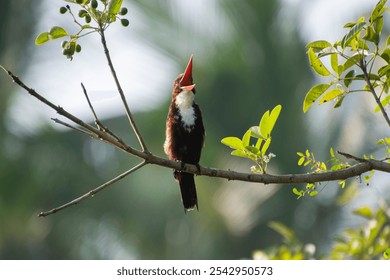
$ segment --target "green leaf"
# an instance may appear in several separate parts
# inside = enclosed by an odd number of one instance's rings
[[[336,48],[332,47],[327,47],[329,48],[326,48],[317,53],[317,57],[320,58],[331,55],[335,54],[339,54],[339,53]]]
[[[244,149],[244,144],[243,146],[242,140],[236,137],[226,137],[222,139],[221,142],[223,144],[230,147],[230,148],[242,150]]]
[[[349,86],[352,82],[355,75],[355,70],[353,70],[349,71],[345,76],[344,79],[344,83],[346,87],[350,87]]]
[[[331,146],[330,151],[330,155],[333,159],[335,156],[335,154],[333,149]]]
[[[345,27],[343,28],[351,28],[356,25],[356,22],[349,22],[343,26]]]
[[[390,63],[390,49],[388,48],[386,48],[382,53],[380,56],[388,63]],[[389,37],[390,39],[390,36]],[[390,42],[389,43],[390,45]]]
[[[390,146],[390,138],[386,137],[384,138],[383,138],[379,140],[378,140],[377,144],[380,145],[386,145]]]
[[[298,196],[297,199],[298,199],[304,195],[304,191],[302,190],[298,190],[298,189],[294,187],[293,189],[293,193]]]
[[[263,141],[263,139],[261,138],[259,138],[256,143],[255,146],[256,148],[260,150],[260,147]]]
[[[263,115],[261,119],[259,124],[260,134],[263,139],[267,139],[269,136],[269,125],[270,113],[268,109]]]
[[[382,100],[381,101],[382,106],[385,107],[389,104],[390,100],[390,95],[387,96]],[[376,113],[380,111],[380,109],[379,105],[377,105],[374,110],[375,114]]]
[[[274,126],[279,116],[282,106],[277,104],[270,114],[269,110],[264,113],[260,121],[259,127],[260,129],[260,133],[263,138],[264,139],[268,139],[270,136]]]
[[[303,112],[307,112],[307,111],[320,96],[330,87],[330,84],[318,84],[310,89],[308,93],[306,94],[303,105]]]
[[[381,16],[376,19],[378,20],[375,20],[374,24],[374,28],[379,38],[379,33],[380,35],[383,29],[383,25],[384,21],[383,16]]]
[[[51,28],[49,32],[49,38],[53,40],[56,39],[63,37],[68,35],[67,31],[63,28],[58,26],[55,26]]]
[[[374,29],[372,26],[368,26],[366,30],[366,34],[362,38],[368,41],[372,42],[376,45],[378,45],[379,41],[379,35]]]
[[[123,0],[111,0],[108,6],[108,10],[109,14],[114,15],[118,14],[118,12],[119,12],[123,2]]]
[[[45,43],[50,40],[49,35],[49,33],[47,32],[43,32],[39,34],[36,38],[35,43],[36,45],[40,45]]]
[[[245,149],[256,156],[260,155],[260,153],[259,149],[255,148],[257,147],[251,146],[246,146]]]
[[[369,73],[369,80],[378,81],[380,81],[380,77],[378,75],[371,73]],[[365,76],[362,74],[358,74],[360,75],[356,75],[356,79],[365,80]]]
[[[336,53],[332,53],[331,56],[331,65],[332,69],[338,74],[339,77],[341,74],[340,70],[339,72],[338,58],[338,54]]]
[[[359,22],[351,28],[349,32],[344,36],[341,42],[341,46],[343,49],[347,46],[363,28],[367,24],[364,22]]]
[[[344,71],[355,65],[359,65],[360,61],[364,58],[364,56],[360,54],[357,54],[347,59],[343,65],[343,69]]]
[[[241,150],[235,150],[231,152],[231,155],[240,157],[249,158],[250,158],[246,153]]]
[[[390,70],[390,65],[385,65],[387,66],[381,67],[378,71],[378,75],[381,77],[385,75],[387,75]]]
[[[332,90],[331,90],[325,94],[321,100],[320,99],[319,104],[322,104],[331,100],[343,94],[344,92],[344,91],[337,88]]]
[[[354,210],[353,211],[354,214],[361,216],[365,218],[368,218],[369,219],[373,217],[373,213],[372,210],[368,207],[361,207],[361,208]]]
[[[386,260],[390,259],[390,248],[387,248],[384,252],[383,255],[385,260],[386,258]]]
[[[298,162],[298,166],[300,166],[304,163],[305,159],[306,158],[303,157],[299,158]]]
[[[261,150],[261,155],[265,155],[270,145],[271,141],[271,137],[269,137],[265,142],[262,147]]]
[[[278,105],[274,107],[274,108],[271,112],[269,120],[269,133],[270,135],[272,131],[280,114],[282,107],[281,105]]]
[[[386,4],[387,0],[382,0],[378,2],[376,6],[372,12],[369,20],[371,23],[373,22],[385,12],[386,8],[386,7],[383,6]]]
[[[323,76],[329,76],[330,74],[330,73],[326,67],[325,67],[321,61],[315,54],[313,50],[313,48],[309,48],[308,52],[307,52],[312,69],[320,75]]]
[[[309,193],[309,197],[310,195],[312,197],[317,195],[318,193],[318,191],[312,191]]]
[[[251,129],[248,129],[244,135],[243,134],[242,141],[242,145],[245,147],[250,145]]]
[[[326,48],[331,47],[332,47],[331,43],[327,42],[329,41],[321,40],[317,40],[319,41],[315,41],[308,44],[306,46],[307,49],[311,48],[316,52],[318,52]]]

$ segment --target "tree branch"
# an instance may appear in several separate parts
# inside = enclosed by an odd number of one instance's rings
[[[81,196],[65,204],[47,211],[41,212],[38,215],[38,217],[45,217],[49,215],[53,214],[64,209],[77,204],[82,201],[88,198],[92,197],[97,193],[108,187],[116,182],[120,180],[139,169],[146,164],[143,162],[139,164],[130,169],[109,181],[96,188]]]
[[[390,125],[390,121],[389,117],[386,112],[381,102],[379,97],[378,97],[372,84],[370,80],[370,79],[369,75],[367,71],[367,67],[366,63],[364,59],[363,58],[360,62],[360,68],[361,68],[363,72],[364,78],[369,88],[369,90],[372,94],[376,102],[380,109],[382,114],[386,121],[388,125],[389,127]]]
[[[148,152],[148,150],[144,141],[137,127],[133,118],[124,94],[123,90],[121,86],[111,59],[109,51],[107,45],[105,37],[104,29],[102,25],[102,22],[99,22],[99,33],[101,37],[101,41],[103,46],[105,55],[110,69],[116,84],[118,92],[122,100],[122,102],[125,108],[126,114],[128,118],[130,124],[136,136],[143,152]]]

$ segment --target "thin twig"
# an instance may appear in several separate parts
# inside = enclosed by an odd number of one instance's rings
[[[74,130],[81,133],[85,134],[90,137],[95,138],[97,137],[92,133],[83,129],[81,129],[65,122],[60,120],[56,118],[51,118],[54,122],[62,125],[66,127]]]
[[[45,217],[77,204],[86,199],[92,197],[97,193],[108,187],[132,173],[139,169],[146,164],[144,160],[143,162],[137,165],[116,177],[98,187],[79,197],[67,203],[60,206],[47,211],[40,212],[37,217]]]
[[[96,113],[93,107],[91,102],[90,101],[87,91],[83,83],[81,83],[81,86],[83,90],[84,95],[86,99],[90,109],[93,115],[95,123],[100,130],[100,121],[99,121]]]
[[[124,144],[123,141],[119,141],[117,137],[113,136],[112,133],[107,133],[96,128],[84,122],[83,121],[59,106],[57,106],[39,94],[33,89],[24,84],[21,80],[10,71],[1,66],[1,67],[12,79],[15,83],[27,91],[31,95],[40,101],[54,110],[61,115],[96,135],[96,138],[111,144],[123,150],[128,152],[130,151],[136,154],[142,153]]]
[[[124,145],[125,145],[124,141],[118,136],[105,126],[103,124],[98,118],[96,113],[90,100],[86,89],[83,83],[81,83],[82,88],[86,99],[90,109],[93,115],[94,121],[98,129],[102,131],[106,132],[116,139],[116,140]]]
[[[101,36],[101,40],[104,50],[105,55],[110,69],[115,82],[117,87],[118,92],[122,100],[122,102],[125,108],[126,114],[128,118],[128,120],[137,138],[143,152],[148,152],[148,150],[144,141],[142,137],[134,120],[125,97],[123,90],[121,86],[114,67],[111,58],[107,45],[107,44],[103,27],[101,22],[99,22],[99,32]]]
[[[381,102],[379,97],[378,97],[372,84],[368,73],[367,70],[367,64],[364,59],[362,59],[359,66],[362,70],[363,72],[364,78],[369,88],[369,89],[373,96],[376,102],[380,109],[382,114],[386,121],[388,125],[389,127],[390,125],[390,121],[389,117],[386,112]]]

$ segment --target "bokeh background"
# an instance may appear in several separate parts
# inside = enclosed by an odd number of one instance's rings
[[[254,251],[279,245],[282,239],[266,225],[271,221],[279,221],[292,228],[303,242],[315,244],[317,258],[327,253],[334,237],[347,227],[359,225],[363,221],[350,214],[355,204],[376,205],[379,197],[389,198],[385,179],[378,173],[368,188],[357,180],[350,180],[360,188],[360,195],[351,203],[341,206],[336,199],[341,190],[336,183],[321,184],[318,197],[297,200],[291,187],[305,187],[252,184],[205,177],[196,177],[200,211],[184,215],[177,186],[171,170],[155,166],[147,166],[90,199],[49,217],[38,218],[37,213],[60,205],[87,192],[129,168],[139,161],[113,148],[53,124],[50,118],[58,116],[14,85],[5,73],[0,73],[0,259],[232,259],[251,258]],[[279,104],[283,106],[270,149],[276,155],[269,167],[269,173],[303,173],[308,171],[298,167],[296,152],[310,148],[319,159],[327,159],[330,147],[359,155],[376,151],[373,145],[385,128],[378,117],[372,115],[373,103],[363,95],[346,99],[341,109],[333,110],[330,105],[316,106],[304,115],[302,111],[302,102],[307,91],[316,81],[306,57],[305,43],[319,39],[334,41],[342,37],[344,23],[368,14],[377,0],[328,1],[322,0],[237,1],[233,0],[176,0],[136,1],[124,0],[130,24],[127,29],[116,23],[107,30],[107,38],[113,61],[138,125],[150,150],[157,155],[164,156],[162,146],[172,83],[176,76],[183,71],[190,56],[194,55],[194,78],[197,85],[196,101],[202,108],[207,137],[201,161],[202,166],[249,171],[250,162],[230,156],[230,150],[219,142],[225,136],[241,136],[250,126],[258,124],[263,112]],[[34,45],[35,36],[55,25],[60,25],[71,31],[76,30],[69,15],[60,15],[58,11],[65,1],[31,0],[8,1],[2,0],[0,12],[0,63],[12,71],[38,92],[86,121],[91,121],[91,115],[80,88],[80,81],[86,85],[98,114],[105,124],[131,144],[137,145],[125,117],[97,35],[88,36],[79,42],[83,49],[71,62],[61,55],[60,39],[38,47]]]

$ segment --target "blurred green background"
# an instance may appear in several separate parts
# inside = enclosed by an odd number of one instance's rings
[[[20,101],[25,94],[16,87],[5,74],[0,73],[0,259],[230,259],[251,258],[253,251],[280,244],[281,240],[267,225],[271,220],[280,221],[294,229],[301,240],[316,245],[316,256],[325,255],[334,237],[343,227],[360,223],[349,216],[348,207],[336,205],[337,186],[332,183],[321,185],[321,193],[317,198],[296,200],[291,190],[293,186],[260,185],[203,177],[196,177],[200,211],[184,215],[177,184],[173,178],[171,170],[155,166],[146,166],[93,198],[46,218],[37,218],[39,211],[51,209],[85,193],[126,170],[140,161],[108,146],[52,124],[49,117],[57,117],[53,111],[43,116],[38,113],[46,110],[42,104],[30,97]],[[245,160],[231,157],[229,149],[220,144],[220,139],[227,136],[241,136],[249,126],[258,124],[263,112],[279,104],[284,107],[274,132],[271,150],[276,156],[269,168],[270,173],[302,173],[307,171],[297,167],[297,152],[310,147],[318,157],[326,159],[330,146],[343,148],[352,153],[359,153],[372,139],[349,129],[359,127],[359,132],[373,125],[368,114],[352,118],[347,114],[365,101],[346,101],[346,106],[330,116],[330,108],[314,108],[315,113],[302,114],[303,97],[314,82],[305,52],[304,17],[310,15],[309,9],[301,13],[310,1],[178,1],[140,1],[123,1],[129,12],[130,28],[112,26],[108,31],[108,42],[116,67],[126,69],[130,61],[139,63],[145,91],[137,90],[137,102],[130,104],[136,112],[135,118],[151,152],[163,156],[165,121],[170,99],[171,85],[175,77],[183,71],[190,55],[194,53],[194,77],[197,88],[196,102],[201,106],[207,135],[200,165],[248,172],[251,164]],[[39,90],[51,82],[58,89],[49,96],[55,104],[63,104],[56,98],[67,98],[62,86],[69,83],[79,87],[79,73],[86,73],[93,84],[99,72],[111,83],[111,78],[98,40],[89,36],[84,40],[92,42],[71,62],[61,55],[60,42],[38,47],[34,46],[35,35],[55,25],[72,20],[57,13],[63,1],[20,1],[1,1],[0,18],[0,63],[22,78],[28,73],[27,84],[44,95],[50,94]],[[103,122],[132,145],[136,142],[119,107],[107,114]],[[117,51],[116,46],[129,47],[137,43],[139,53],[150,54],[159,77],[153,77],[154,73],[141,70],[151,61],[138,60],[134,53]],[[120,79],[133,83],[137,82],[129,73],[118,71]],[[153,88],[153,94],[148,92],[148,84],[163,76],[164,82]],[[81,116],[90,116],[86,104],[76,104],[82,107]],[[358,15],[351,9],[348,20],[355,20]],[[47,2],[55,2],[51,9],[47,9]],[[132,33],[137,35],[133,41],[127,39]],[[73,94],[83,97],[80,89]],[[133,95],[130,86],[126,94]],[[64,77],[65,68],[71,73]],[[99,57],[90,56],[94,50]],[[95,66],[95,59],[102,63]]]

